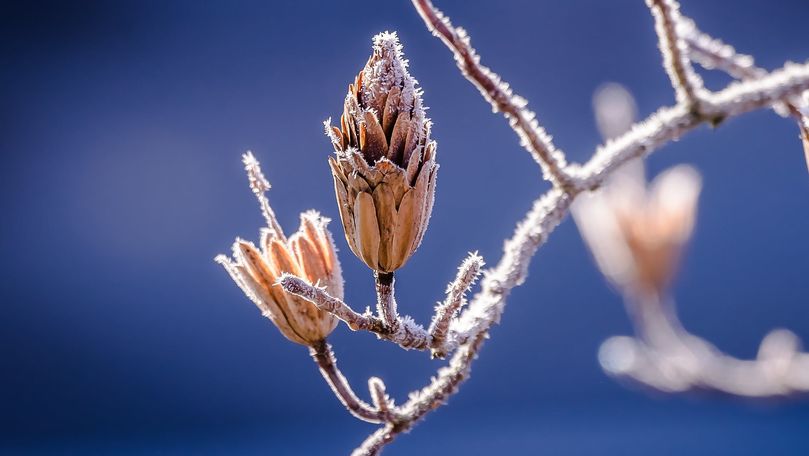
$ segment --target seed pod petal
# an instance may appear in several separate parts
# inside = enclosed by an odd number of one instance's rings
[[[390,138],[399,112],[399,105],[401,96],[401,89],[398,87],[393,87],[388,94],[382,118],[382,127],[387,137]]]
[[[380,271],[387,272],[392,271],[391,254],[391,246],[393,238],[396,220],[395,199],[393,193],[388,185],[384,183],[380,183],[374,190],[373,195],[374,204],[379,227],[380,241],[378,257]]]
[[[260,300],[261,304],[257,300],[253,299],[265,317],[269,318],[278,329],[284,337],[293,342],[300,344],[307,345],[307,341],[302,336],[297,333],[285,312],[283,307],[278,304],[271,296],[266,287],[255,280],[248,272],[245,267],[241,266],[244,288],[248,296],[254,295]]]
[[[413,155],[408,163],[406,170],[406,177],[408,185],[413,186],[415,185],[416,178],[422,162],[422,157],[423,147],[419,146],[413,151]]]
[[[395,163],[400,164],[404,163],[403,158],[407,132],[410,127],[410,114],[406,112],[402,112],[398,117],[392,131],[387,158]]]
[[[402,169],[399,168],[385,174],[382,180],[392,191],[394,195],[394,199],[397,211],[405,192],[406,192],[409,187],[406,181],[405,173]]]
[[[414,190],[410,189],[403,197],[397,214],[396,225],[393,243],[393,251],[392,268],[396,269],[404,265],[412,252],[411,246],[419,228],[415,223],[418,216],[419,205]]]
[[[380,240],[379,226],[373,199],[370,193],[362,192],[357,195],[354,206],[355,242],[359,250],[358,254],[367,265],[374,269],[378,268],[378,255]]]
[[[361,124],[365,129],[365,139],[361,145],[361,150],[367,162],[372,164],[382,157],[386,156],[388,148],[385,134],[375,114],[370,111],[365,111],[363,115],[364,122]]]
[[[317,283],[319,280],[323,281],[328,276],[327,267],[322,256],[318,250],[317,246],[310,241],[308,236],[293,235],[289,242],[296,259],[302,271],[302,277],[313,283]]]
[[[301,333],[295,317],[291,314],[284,296],[272,288],[278,276],[268,265],[259,251],[250,243],[243,241],[237,240],[236,247],[239,259],[244,268],[245,274],[245,284],[253,290],[256,295],[260,297],[266,306],[261,310],[264,310],[286,338],[299,343],[306,338]]]

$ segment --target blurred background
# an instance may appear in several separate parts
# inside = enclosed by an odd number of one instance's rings
[[[435,209],[423,245],[397,278],[400,309],[425,323],[466,252],[477,249],[491,263],[498,261],[503,240],[547,184],[511,129],[461,76],[445,46],[429,34],[409,2],[141,1],[4,1],[0,6],[0,154],[0,252],[0,454],[346,454],[374,428],[349,416],[328,390],[304,348],[287,342],[236,287],[212,257],[228,250],[235,236],[256,239],[263,220],[243,174],[240,153],[253,150],[274,187],[269,196],[287,232],[297,228],[299,212],[314,207],[332,217],[347,284],[346,299],[357,309],[373,303],[372,275],[349,251],[340,229],[326,157],[333,150],[322,132],[322,120],[340,114],[346,88],[370,55],[370,37],[382,30],[398,30],[414,75],[423,85],[441,163]],[[665,396],[620,384],[603,373],[595,355],[606,337],[632,332],[620,298],[599,274],[569,218],[534,259],[527,284],[514,291],[501,324],[495,328],[461,393],[389,448],[385,454],[726,455],[809,453],[809,400],[748,401],[709,395]],[[751,358],[767,331],[784,326],[809,341],[809,181],[795,123],[764,111],[728,121],[715,131],[704,127],[650,157],[650,175],[677,163],[693,163],[705,176],[697,229],[674,289],[684,326],[731,354]],[[572,161],[585,161],[600,141],[590,105],[593,91],[606,80],[624,84],[636,97],[641,117],[675,101],[657,49],[652,19],[643,2],[584,0],[569,2],[439,0],[436,5],[469,31],[484,61],[524,96]],[[684,1],[683,10],[704,30],[755,56],[765,69],[809,58],[809,3],[803,0]],[[344,372],[361,392],[369,375],[381,376],[400,403],[408,392],[423,385],[441,363],[339,326],[331,338]],[[729,78],[713,72],[705,76],[710,88],[721,88]]]

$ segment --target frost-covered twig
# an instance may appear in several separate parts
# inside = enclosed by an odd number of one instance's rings
[[[250,187],[258,200],[261,207],[262,213],[268,226],[282,241],[286,242],[286,238],[283,231],[267,198],[266,193],[271,187],[270,183],[264,176],[259,163],[251,151],[249,151],[243,155],[243,161],[248,177]]]
[[[533,156],[543,169],[544,177],[562,188],[575,189],[575,183],[565,171],[566,161],[564,154],[554,146],[551,136],[538,124],[535,113],[527,108],[527,101],[513,92],[508,84],[488,68],[480,64],[480,58],[471,46],[470,39],[465,30],[459,27],[454,27],[448,19],[427,0],[413,0],[414,5],[431,32],[442,40],[453,53],[457,64],[463,75],[478,88],[483,97],[491,104],[494,112],[502,112],[521,139],[521,143]]]
[[[332,314],[345,323],[354,331],[363,330],[375,332],[383,331],[384,325],[380,320],[368,314],[359,314],[341,300],[330,295],[323,288],[309,284],[308,282],[298,277],[291,274],[284,274],[279,278],[278,282],[287,292],[300,297],[314,304],[319,308]]]
[[[445,343],[450,324],[457,313],[465,303],[465,294],[477,279],[484,264],[483,259],[476,253],[471,253],[460,266],[455,280],[448,285],[446,299],[438,305],[429,330],[433,352],[433,356],[443,358],[446,354],[446,348]]]
[[[437,375],[430,384],[418,391],[411,393],[410,398],[405,404],[396,408],[398,417],[372,434],[353,452],[351,456],[371,456],[379,454],[383,447],[393,441],[397,435],[408,430],[428,413],[444,404],[449,397],[456,392],[460,385],[469,375],[472,362],[486,336],[486,333],[480,333],[473,340],[456,351],[449,365],[439,370]]]
[[[682,37],[683,25],[678,2],[674,0],[647,0],[647,5],[651,10],[655,20],[655,26],[658,37],[659,48],[663,57],[663,63],[675,90],[678,103],[683,104],[695,111],[702,113],[706,95],[702,80],[694,70],[687,55],[687,46]]]
[[[390,341],[404,348],[421,350],[432,349],[436,355],[442,357],[457,348],[457,334],[448,339],[445,331],[437,340],[433,340],[436,322],[447,320],[439,325],[449,325],[456,310],[461,306],[464,294],[476,279],[483,264],[482,258],[476,254],[471,254],[460,266],[458,276],[450,285],[447,291],[448,296],[445,304],[455,306],[453,311],[447,311],[447,306],[439,306],[433,319],[433,325],[429,332],[408,316],[394,315],[395,323],[391,324],[384,321],[381,316],[376,316],[368,312],[361,314],[353,310],[348,304],[330,295],[321,287],[315,286],[296,276],[284,273],[277,282],[285,291],[313,303],[320,309],[330,313],[345,323],[354,331],[366,331],[374,333],[381,339]],[[381,288],[377,281],[378,302],[394,300],[392,282]]]
[[[642,157],[703,124],[714,120],[713,116],[695,116],[683,104],[672,107],[663,108],[636,124],[626,133],[598,147],[594,156],[579,170],[583,188],[596,189],[617,168],[631,159]],[[762,77],[744,82],[735,82],[712,96],[712,114],[725,119],[758,109],[766,108],[802,93],[809,88],[809,64],[789,64]]]
[[[300,278],[290,274],[284,274],[278,281],[279,285],[287,292],[300,297],[314,304],[320,309],[331,313],[339,319],[343,321],[354,331],[361,330],[372,332],[382,339],[391,341],[406,349],[414,349],[423,350],[429,348],[429,337],[426,330],[415,322],[409,317],[397,317],[395,325],[388,325],[381,319],[369,313],[359,314],[344,302],[330,295],[322,288],[312,285]]]
[[[400,318],[398,314],[395,296],[395,280],[393,272],[383,272],[375,271],[375,286],[377,297],[377,310],[378,316],[386,326],[389,332],[396,332],[400,324]]]
[[[712,69],[724,71],[734,78],[742,80],[749,80],[762,77],[768,74],[766,70],[756,66],[753,56],[738,53],[733,47],[699,30],[692,19],[683,17],[681,22],[682,38],[686,43],[689,57],[707,69]],[[787,112],[799,120],[802,116],[798,107],[800,100],[796,96],[788,103],[779,103],[775,105],[776,112],[783,115]]]
[[[389,412],[378,407],[373,407],[358,398],[351,388],[348,382],[337,367],[335,358],[330,346],[324,340],[310,348],[311,355],[318,365],[323,376],[341,402],[353,415],[362,420],[373,423],[383,423],[388,419]],[[377,389],[384,391],[384,384],[376,385]],[[374,378],[380,384],[381,380]]]

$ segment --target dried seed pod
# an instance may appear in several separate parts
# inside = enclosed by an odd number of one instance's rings
[[[263,229],[259,248],[250,242],[238,238],[233,245],[233,259],[221,254],[215,260],[222,264],[239,287],[278,328],[287,339],[303,345],[314,346],[328,336],[337,325],[337,319],[331,314],[318,308],[310,302],[286,292],[275,282],[284,273],[290,273],[305,279],[311,283],[324,287],[329,294],[338,298],[343,299],[343,282],[341,269],[332,237],[327,228],[329,220],[315,211],[309,211],[301,214],[301,222],[298,231],[287,239],[281,230],[263,193],[269,185],[265,185],[257,191],[254,182],[266,182],[252,154],[246,154],[244,160],[253,187],[261,203],[270,227]]]
[[[436,178],[436,143],[430,139],[430,121],[426,117],[417,81],[410,75],[396,34],[385,32],[374,37],[373,53],[366,65],[349,87],[339,128],[326,124],[326,131],[337,153],[329,161],[333,176],[336,196],[347,241],[353,253],[375,271],[391,272],[403,266],[420,244],[426,230],[432,209]]]

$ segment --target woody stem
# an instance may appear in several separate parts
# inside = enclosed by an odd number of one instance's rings
[[[375,271],[375,285],[377,296],[377,308],[378,316],[389,330],[395,331],[399,324],[398,316],[394,294],[394,272],[383,272]]]
[[[336,360],[330,345],[324,339],[316,343],[310,347],[310,354],[317,364],[324,378],[329,385],[336,396],[345,407],[356,417],[364,421],[375,423],[381,423],[385,422],[385,414],[358,398],[354,392],[346,379],[337,367]]]

